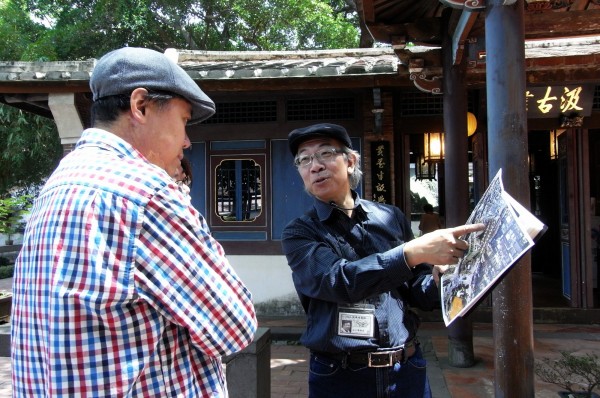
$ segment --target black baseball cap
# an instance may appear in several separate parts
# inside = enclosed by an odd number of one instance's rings
[[[145,88],[149,90],[163,91],[178,95],[190,102],[192,106],[192,116],[188,124],[198,123],[212,116],[215,112],[215,104],[182,68],[164,54],[157,51],[145,48],[125,47],[107,53],[99,60],[95,66],[90,79],[90,85],[94,101],[104,97],[122,94],[129,94],[137,88]]]
[[[310,139],[320,137],[333,138],[339,141],[347,147],[352,149],[351,141],[345,128],[339,125],[328,123],[320,123],[301,128],[295,129],[289,133],[288,140],[290,150],[293,156],[296,156],[299,146],[304,142]]]

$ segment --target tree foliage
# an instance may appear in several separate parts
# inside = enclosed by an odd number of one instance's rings
[[[0,105],[0,198],[8,195],[9,190],[30,191],[42,182],[56,166],[62,155],[62,148],[56,127],[53,122],[39,116],[32,115],[8,106]]]
[[[183,0],[72,0],[8,0],[16,11],[27,13],[39,23],[32,23],[35,29],[41,29],[28,45],[45,50],[45,56],[60,60],[70,60],[96,58],[110,50],[124,46],[141,46],[163,51],[169,47],[182,49],[226,51],[259,50],[300,50],[357,47],[359,42],[358,18],[354,1],[330,0],[216,0],[187,1]],[[52,46],[53,53],[47,49]]]
[[[53,51],[52,46],[44,46],[46,30],[43,26],[33,21],[24,4],[19,1],[5,0],[0,0],[0,60],[13,61],[30,61],[45,60],[55,58]]]
[[[163,51],[168,48],[216,51],[232,51],[255,50],[259,51],[352,48],[365,43],[366,28],[361,35],[355,0],[160,0],[0,0],[0,61],[60,61],[98,58],[110,50],[126,46],[139,46]],[[51,121],[0,105],[0,197],[16,187],[26,190],[40,181],[51,172],[62,153],[55,124]]]
[[[535,368],[535,373],[545,382],[557,385],[563,387],[574,396],[580,397],[591,398],[593,392],[600,384],[600,357],[595,353],[585,353],[585,355],[577,356],[571,353],[561,350],[559,359],[544,358],[536,363]]]
[[[24,227],[23,216],[28,213],[32,205],[31,195],[24,195],[22,196],[0,199],[0,233],[6,234],[10,241],[11,237],[22,228]]]

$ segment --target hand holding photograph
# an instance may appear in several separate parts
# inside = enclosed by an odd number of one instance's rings
[[[518,259],[534,245],[534,239],[538,239],[546,230],[546,226],[504,190],[501,177],[502,170],[499,170],[468,219],[466,224],[484,223],[487,227],[482,231],[471,233],[463,238],[469,242],[469,249],[452,270],[447,271],[441,278],[441,297],[444,322],[448,326],[457,318],[466,315],[505,274]]]

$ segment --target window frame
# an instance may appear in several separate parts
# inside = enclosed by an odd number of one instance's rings
[[[270,185],[267,178],[269,174],[268,166],[269,151],[264,140],[255,140],[247,146],[242,142],[237,141],[228,143],[211,141],[207,162],[207,206],[206,217],[214,237],[222,243],[230,241],[241,242],[268,242],[271,238],[269,226],[270,220]],[[252,159],[260,168],[260,172],[262,203],[262,210],[260,215],[253,220],[243,221],[223,221],[217,213],[217,205],[216,194],[217,190],[216,173],[216,167],[226,160],[247,160]]]

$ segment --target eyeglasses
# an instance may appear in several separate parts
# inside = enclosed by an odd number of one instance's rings
[[[296,167],[306,167],[310,166],[315,158],[322,164],[330,162],[334,160],[337,154],[342,154],[341,149],[329,148],[320,150],[311,155],[301,155],[296,157],[294,161]]]

